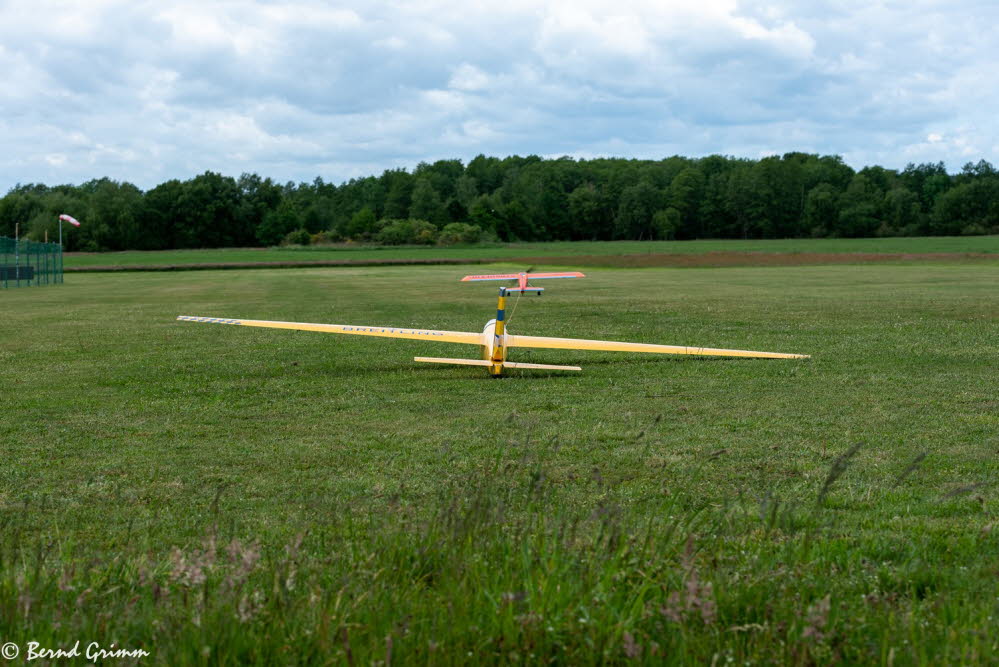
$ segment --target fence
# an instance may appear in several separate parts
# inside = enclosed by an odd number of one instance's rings
[[[63,255],[61,246],[56,243],[44,243],[0,237],[0,287],[38,286],[52,284],[63,283]]]

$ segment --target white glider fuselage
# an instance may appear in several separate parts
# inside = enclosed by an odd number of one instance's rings
[[[495,318],[488,321],[483,329],[482,335],[481,358],[485,360],[496,361],[502,363],[506,357],[506,346],[504,345],[505,331],[501,336],[496,334],[496,320]],[[490,368],[491,373],[494,370]]]

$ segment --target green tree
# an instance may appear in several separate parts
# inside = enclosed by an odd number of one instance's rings
[[[15,226],[19,224],[23,227],[30,220],[45,210],[41,197],[33,193],[20,191],[15,188],[0,201],[0,236],[5,236],[11,238],[15,237]],[[23,233],[28,233],[26,228]]]
[[[143,199],[143,211],[142,215],[144,234],[148,249],[171,249],[181,247],[179,237],[178,221],[180,212],[179,206],[184,186],[179,180],[171,179],[157,186],[146,193]]]
[[[858,237],[873,236],[880,225],[880,205],[884,198],[883,193],[863,174],[858,173],[854,176],[846,190],[840,197],[840,210],[837,230],[838,234],[847,237]]]
[[[734,224],[733,226],[734,236],[738,238],[749,239],[751,228],[756,226],[754,218],[759,214],[758,207],[754,205],[754,198],[752,164],[746,161],[736,164],[729,176],[725,200],[727,211]]]
[[[491,194],[503,184],[505,167],[502,161],[494,157],[489,157],[479,154],[467,166],[465,174],[475,179],[480,194]]]
[[[429,182],[441,200],[445,202],[456,197],[456,184],[459,178],[464,175],[465,169],[460,160],[451,159],[449,160],[438,160],[432,164],[420,163],[414,171],[414,177],[418,180],[423,179]]]
[[[105,178],[93,183],[85,216],[88,223],[86,230],[81,226],[80,231],[86,234],[93,233],[90,237],[101,250],[118,250],[142,248],[148,247],[141,222],[142,192],[131,183],[119,183]]]
[[[369,207],[364,207],[352,216],[349,224],[345,230],[346,236],[351,239],[356,241],[368,238],[375,234],[377,230],[377,219],[373,211]]]
[[[239,238],[236,216],[239,202],[239,191],[235,180],[210,171],[183,183],[174,211],[176,228],[175,239],[181,248],[204,248],[234,246]]]
[[[395,219],[404,218],[408,213],[410,205],[414,179],[405,169],[394,169],[384,171],[380,179],[383,187],[386,191],[385,207],[382,217]]]
[[[706,172],[706,182],[698,213],[699,225],[705,238],[725,238],[739,235],[735,222],[727,205],[726,194],[731,169],[723,166],[719,169],[716,162],[708,162],[709,168]],[[711,160],[723,160],[717,156],[711,156]],[[726,161],[721,165],[728,165]]]
[[[478,187],[475,178],[466,174],[462,174],[457,180],[455,186],[455,198],[466,210],[470,210],[472,205],[479,195]]]
[[[643,181],[635,185],[625,188],[621,197],[615,222],[615,237],[621,239],[635,239],[640,240],[654,238],[653,216],[662,206],[664,199],[663,192],[647,181]]]
[[[790,154],[789,158],[768,157],[761,160],[752,167],[751,193],[748,204],[749,224],[749,236],[757,238],[775,238],[801,236],[806,193],[804,189],[804,169],[798,154]]]
[[[282,200],[282,188],[269,178],[261,178],[258,174],[243,173],[237,181],[237,187],[239,194],[239,202],[236,208],[234,224],[234,234],[237,238],[236,245],[250,245],[257,240],[257,228],[261,226],[267,213],[274,210]]]
[[[931,216],[930,231],[938,235],[968,235],[994,233],[999,232],[999,178],[982,178],[960,184],[939,196]]]
[[[705,231],[698,214],[700,208],[705,182],[704,174],[697,167],[687,167],[677,174],[670,184],[667,199],[669,206],[679,214],[679,225],[670,231],[675,234],[682,228],[686,237],[705,237]]]
[[[504,240],[507,238],[504,233],[506,226],[505,221],[502,220],[496,209],[500,204],[496,201],[494,196],[483,194],[476,198],[469,209],[469,217],[472,223],[481,228],[486,232],[495,234],[499,238]]]
[[[804,217],[804,227],[812,237],[826,237],[835,235],[839,220],[839,194],[833,185],[826,183],[821,183],[810,190],[806,198]]]
[[[923,215],[919,198],[916,194],[903,186],[891,188],[885,195],[884,208],[884,219],[876,234],[880,236],[887,236],[902,235],[913,236],[918,234],[924,228]]]
[[[444,223],[448,217],[441,198],[428,179],[419,177],[414,184],[409,212],[411,218],[426,220],[436,225]]]
[[[609,239],[613,230],[612,219],[602,198],[596,187],[590,181],[575,188],[567,197],[569,213],[572,223],[572,240],[588,240]]]
[[[670,207],[666,209],[658,211],[653,215],[652,226],[653,238],[671,240],[675,238],[678,231],[683,224],[682,215],[676,208]]]
[[[288,197],[284,197],[276,208],[266,213],[263,221],[256,231],[257,241],[266,246],[276,246],[292,232],[302,227],[302,218],[295,203]]]

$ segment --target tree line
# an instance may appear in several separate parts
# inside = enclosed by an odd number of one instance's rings
[[[145,192],[130,183],[101,178],[78,185],[16,185],[0,201],[0,236],[13,236],[16,222],[25,237],[55,240],[58,213],[69,213],[85,224],[63,236],[67,249],[86,251],[264,246],[288,242],[472,243],[486,238],[506,241],[913,236],[999,234],[999,172],[987,161],[966,164],[958,174],[948,174],[943,163],[910,164],[901,171],[872,166],[855,171],[838,156],[790,153],[754,160],[714,155],[702,158],[671,157],[660,160],[543,158],[537,156],[496,158],[479,155],[466,164],[454,159],[420,164],[412,171],[397,169],[335,185],[317,177],[312,183],[279,183],[253,173],[234,178],[209,171],[185,181],[169,180]]]

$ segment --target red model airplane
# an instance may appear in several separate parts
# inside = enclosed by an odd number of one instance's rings
[[[530,287],[528,283],[530,279],[575,278],[580,278],[585,277],[583,273],[577,272],[541,272],[537,273],[519,272],[520,273],[504,274],[474,275],[465,276],[461,281],[483,281],[514,280],[518,280],[518,286],[514,288],[506,288],[506,292],[524,292],[531,291],[539,293],[543,291],[543,288],[534,287]]]

